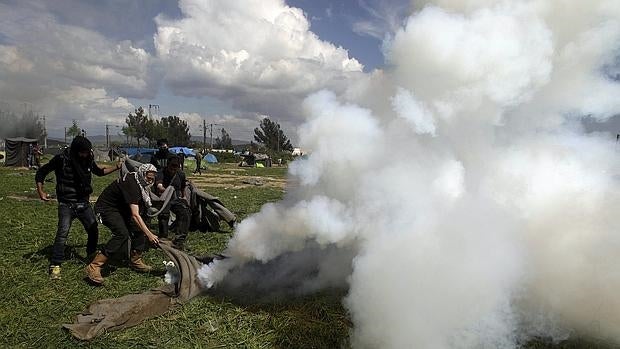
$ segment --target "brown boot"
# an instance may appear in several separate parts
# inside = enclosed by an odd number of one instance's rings
[[[104,279],[101,274],[101,268],[104,266],[108,259],[105,255],[100,252],[98,252],[95,256],[91,262],[85,269],[86,274],[88,279],[95,285],[103,285]]]
[[[144,263],[142,259],[142,251],[133,250],[131,251],[130,262],[130,267],[135,271],[144,273],[145,272],[150,272],[152,269],[152,267]]]

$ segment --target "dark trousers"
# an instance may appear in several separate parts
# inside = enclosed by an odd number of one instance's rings
[[[197,173],[201,174],[201,163],[200,161],[196,161],[196,168],[194,172],[193,173],[199,172]]]
[[[187,238],[190,223],[191,211],[186,200],[182,199],[176,199],[171,201],[168,208],[158,215],[158,219],[159,237],[167,238],[169,229],[168,224],[170,216],[170,212],[174,213],[176,218],[175,222],[176,232],[174,242],[183,244]]]
[[[75,218],[79,219],[88,235],[86,251],[88,255],[96,251],[98,240],[98,230],[97,223],[94,212],[91,206],[88,202],[70,203],[59,202],[58,209],[58,225],[52,253],[51,265],[60,265],[64,259],[64,250],[72,222]]]
[[[146,248],[146,237],[138,228],[132,220],[131,215],[124,215],[117,211],[105,211],[99,212],[103,224],[111,230],[112,236],[103,249],[103,254],[110,258],[125,259],[129,257],[131,250],[144,251]]]

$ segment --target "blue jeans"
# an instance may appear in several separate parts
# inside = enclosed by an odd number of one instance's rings
[[[90,203],[86,202],[70,203],[59,202],[58,209],[58,226],[53,248],[51,263],[53,265],[60,265],[64,259],[64,252],[65,246],[69,233],[72,222],[77,217],[84,227],[88,235],[86,251],[88,255],[96,251],[98,240],[98,228],[95,215]]]

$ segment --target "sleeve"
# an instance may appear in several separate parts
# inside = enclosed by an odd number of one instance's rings
[[[162,171],[158,171],[156,175],[155,182],[155,186],[156,186],[161,183],[162,185],[164,181],[164,176]]]
[[[40,167],[37,171],[35,175],[35,183],[43,183],[45,179],[46,176],[51,172],[55,170],[58,166],[62,164],[62,159],[61,161],[60,156],[56,155],[46,164]]]
[[[92,161],[91,168],[92,173],[98,176],[102,176],[104,175],[104,171],[103,168],[99,167],[95,161]]]
[[[159,166],[157,159],[157,153],[155,153],[152,157],[151,155],[150,163],[154,165],[158,170],[160,169]]]
[[[181,191],[184,191],[186,187],[187,180],[186,179],[186,174],[185,176],[184,172],[179,172],[179,176],[180,182],[181,180],[180,187]]]
[[[124,201],[128,204],[139,204],[140,200],[142,199],[141,192],[139,185],[134,177],[130,175],[125,180],[121,182],[121,190],[123,194]]]

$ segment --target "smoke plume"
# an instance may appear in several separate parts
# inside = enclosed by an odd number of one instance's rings
[[[313,94],[305,100],[306,123],[298,130],[301,147],[312,151],[307,158],[292,163],[289,173],[300,186],[290,189],[282,202],[266,204],[259,212],[240,223],[225,253],[231,257],[203,267],[200,277],[207,286],[238,288],[270,281],[262,290],[285,289],[309,293],[321,288],[349,285],[345,304],[353,319],[352,344],[361,348],[513,348],[535,336],[564,340],[571,334],[608,338],[620,344],[620,272],[620,235],[614,221],[620,209],[620,189],[614,140],[583,132],[579,120],[585,115],[603,121],[620,111],[620,86],[607,72],[617,70],[620,35],[620,8],[615,0],[581,1],[438,1],[415,7],[415,12],[384,44],[388,69],[371,74],[367,80],[351,86],[345,101],[327,90]],[[256,268],[272,269],[273,279]]]

